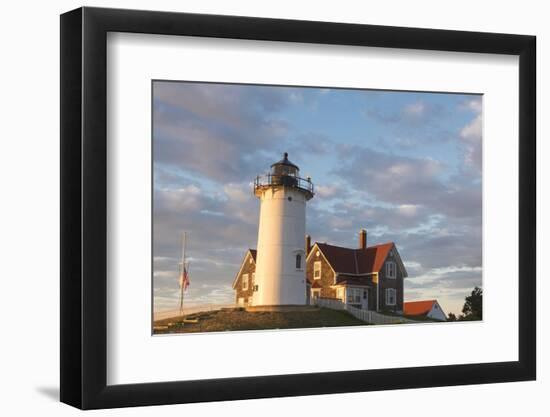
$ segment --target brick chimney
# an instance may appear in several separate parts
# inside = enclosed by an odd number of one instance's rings
[[[367,233],[366,229],[361,229],[359,233],[359,248],[362,249],[366,249],[367,247]]]
[[[305,238],[305,247],[306,257],[308,256],[311,249],[311,237],[310,235],[306,235]]]

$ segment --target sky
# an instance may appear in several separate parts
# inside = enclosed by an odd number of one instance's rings
[[[234,292],[231,287],[247,248],[256,248],[260,202],[254,197],[252,185],[255,177],[268,172],[271,164],[281,159],[284,152],[289,152],[289,159],[300,167],[301,177],[312,177],[316,193],[306,208],[306,230],[313,240],[348,247],[357,247],[359,229],[368,229],[368,245],[394,241],[409,273],[405,281],[405,300],[437,299],[446,312],[460,313],[466,295],[482,283],[482,154],[482,95],[340,89],[162,81],[153,81],[153,286],[155,311],[174,310],[179,306],[178,266],[181,254],[181,233],[187,231],[187,254],[191,284],[185,296],[186,306],[234,303]]]

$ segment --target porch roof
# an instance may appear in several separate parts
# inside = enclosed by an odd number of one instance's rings
[[[354,276],[343,274],[339,274],[337,278],[336,285],[352,286],[354,285],[369,286],[373,286],[374,284],[372,279],[372,275],[358,276]]]

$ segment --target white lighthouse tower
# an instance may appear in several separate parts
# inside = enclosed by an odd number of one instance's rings
[[[310,178],[304,179],[299,177],[299,168],[289,160],[286,152],[282,160],[271,165],[271,174],[255,178],[254,191],[260,202],[260,214],[258,235],[255,280],[252,306],[271,306],[306,305],[306,272],[304,243],[306,215],[306,202],[314,196],[313,185]]]

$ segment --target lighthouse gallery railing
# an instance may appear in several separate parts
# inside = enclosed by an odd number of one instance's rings
[[[306,179],[295,176],[289,175],[280,175],[266,174],[268,175],[257,176],[254,182],[254,189],[269,186],[285,186],[294,187],[310,193],[314,195],[314,186],[310,179]]]

